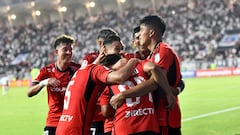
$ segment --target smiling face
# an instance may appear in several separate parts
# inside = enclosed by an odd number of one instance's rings
[[[55,50],[55,54],[57,55],[57,61],[59,61],[63,63],[70,63],[72,60],[72,47],[73,47],[72,43],[61,43],[61,44],[57,46]]]

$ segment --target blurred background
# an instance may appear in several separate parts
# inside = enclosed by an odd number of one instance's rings
[[[53,44],[55,38],[62,33],[72,35],[76,40],[76,44],[73,51],[75,61],[80,62],[85,54],[98,49],[96,43],[97,34],[100,29],[106,27],[110,27],[114,29],[119,33],[127,52],[135,52],[131,44],[133,28],[137,25],[139,20],[144,16],[154,14],[162,16],[166,22],[167,28],[164,39],[168,43],[174,48],[181,60],[181,69],[184,77],[211,76],[220,75],[233,75],[240,74],[240,12],[240,0],[146,0],[32,0],[0,0],[0,78],[16,81],[12,85],[19,85],[16,80],[26,81],[19,83],[26,86],[31,78],[31,71],[36,68],[38,69],[47,64],[54,61]]]

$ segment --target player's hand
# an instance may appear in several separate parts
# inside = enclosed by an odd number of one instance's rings
[[[51,86],[55,87],[60,85],[60,81],[55,78],[49,78],[48,83],[48,85],[52,85]]]
[[[105,55],[105,53],[104,53],[106,49],[105,50],[105,46],[102,46],[100,49],[99,54],[95,61],[92,63],[96,64],[99,64],[103,59]]]
[[[132,62],[137,64],[136,65],[141,62],[141,60],[137,58],[132,58],[128,60],[130,61],[128,62]]]
[[[113,108],[116,109],[120,106],[121,106],[121,105],[123,101],[123,97],[122,93],[119,93],[119,94],[112,96],[110,100],[110,103]]]

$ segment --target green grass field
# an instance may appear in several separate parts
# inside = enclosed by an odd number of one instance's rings
[[[180,104],[182,111],[183,122],[182,123],[182,131],[183,135],[240,135],[240,99],[240,86],[239,81],[240,76],[233,77],[227,77],[205,78],[197,78],[185,79],[186,87],[183,93],[179,96],[180,100]],[[28,98],[26,95],[26,87],[17,87],[13,88],[10,88],[9,92],[4,96],[0,95],[0,135],[43,135],[43,130],[47,113],[47,99],[46,92],[39,93],[36,97]]]

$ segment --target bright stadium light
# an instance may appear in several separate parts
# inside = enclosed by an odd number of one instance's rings
[[[15,20],[16,19],[16,15],[14,14],[11,15],[11,20]]]
[[[66,12],[67,11],[67,7],[65,6],[60,7],[58,8],[59,12]]]
[[[125,3],[127,1],[125,0],[119,0],[120,3]]]
[[[95,2],[91,1],[92,2],[87,2],[86,4],[86,8],[91,8],[95,7]]]
[[[11,7],[9,6],[6,7],[7,12],[11,10]]]
[[[36,10],[35,12],[36,16],[40,16],[41,14],[40,10]]]
[[[94,6],[95,8],[95,2],[91,1],[93,2],[89,2],[89,7],[93,8]]]
[[[32,7],[35,7],[35,1],[32,1],[31,4]]]

